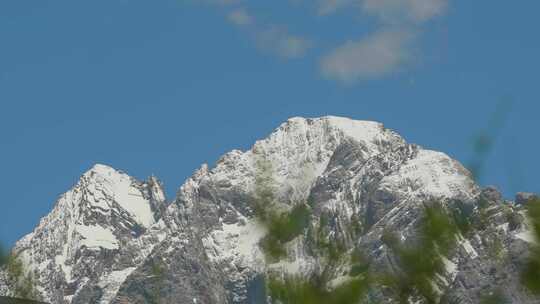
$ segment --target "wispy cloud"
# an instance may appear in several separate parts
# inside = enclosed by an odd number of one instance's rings
[[[333,13],[342,8],[360,2],[357,0],[319,0],[318,5],[318,13],[321,15],[325,15]]]
[[[205,2],[205,3],[213,5],[217,5],[226,6],[240,3],[243,1],[241,0],[201,0],[201,2]]]
[[[392,23],[401,23],[410,22],[421,23],[429,20],[439,15],[443,14],[447,7],[447,0],[364,0],[362,3],[362,8],[364,12],[379,17],[383,22]]]
[[[271,26],[265,29],[255,32],[255,38],[258,46],[261,50],[270,52],[284,58],[289,58],[289,59],[302,57],[312,47],[313,43],[308,39],[300,36],[296,36],[289,34],[286,30]]]
[[[243,8],[239,8],[230,12],[227,16],[228,20],[232,23],[239,26],[243,26],[252,25],[254,22],[254,18]]]
[[[374,33],[357,41],[349,41],[337,47],[324,56],[320,62],[320,70],[326,78],[336,80],[346,84],[350,84],[363,80],[380,78],[400,70],[406,64],[411,63],[417,34],[424,23],[444,13],[447,7],[447,0],[320,0],[319,9],[322,13],[333,13],[339,9],[353,5],[357,5],[364,14],[377,18],[380,28]]]
[[[260,50],[286,59],[290,59],[299,58],[305,55],[308,50],[312,47],[313,43],[307,38],[297,35],[290,34],[285,27],[265,24],[259,24],[254,16],[247,11],[244,7],[238,7],[228,12],[227,19],[234,25],[244,28],[250,34],[256,45]]]
[[[375,33],[368,37],[358,41],[349,41],[338,47],[321,59],[320,65],[322,74],[328,78],[337,80],[347,84],[351,84],[361,80],[366,80],[379,78],[392,73],[411,60],[412,51],[411,46],[415,36],[412,32],[403,30],[385,30]]]
[[[314,1],[317,12],[320,16],[327,16],[335,13],[343,9],[356,9],[359,15],[374,18],[378,27],[374,32],[364,37],[358,37],[333,46],[319,59],[320,71],[324,77],[346,84],[352,84],[365,80],[381,78],[402,70],[410,65],[417,54],[416,47],[418,40],[418,35],[427,22],[445,13],[447,9],[449,0],[319,0]],[[226,12],[227,20],[250,35],[257,48],[264,52],[288,59],[300,58],[306,55],[309,50],[315,46],[314,42],[303,35],[291,34],[285,25],[277,26],[267,22],[262,22],[247,9],[248,0],[199,0],[219,6]],[[289,0],[290,4],[308,3],[301,0]]]
[[[330,14],[335,12],[343,8],[358,7],[366,14],[378,17],[383,21],[392,23],[413,21],[414,22],[424,22],[436,16],[443,14],[446,9],[448,4],[447,0],[318,0],[318,12],[323,15]]]

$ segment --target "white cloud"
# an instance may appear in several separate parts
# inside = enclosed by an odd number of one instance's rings
[[[314,44],[308,39],[301,36],[289,34],[285,27],[281,27],[264,24],[259,24],[258,20],[242,6],[237,7],[229,11],[226,16],[229,22],[244,29],[260,50],[287,59],[301,58]],[[216,4],[230,4],[242,0],[206,0]]]
[[[227,16],[228,20],[234,24],[240,26],[245,26],[250,25],[254,23],[254,19],[246,10],[242,8],[238,8],[230,12]]]
[[[396,71],[404,64],[410,61],[412,56],[412,52],[411,45],[414,40],[414,32],[403,30],[383,30],[359,41],[349,41],[333,50],[332,52],[321,59],[320,66],[322,74],[327,78],[336,80],[346,84],[351,84],[361,80],[376,79],[390,74]]]
[[[313,44],[309,39],[299,36],[289,34],[285,27],[281,27],[263,24],[258,24],[256,18],[249,13],[244,7],[239,7],[229,12],[227,19],[232,23],[245,29],[251,36],[258,48],[263,51],[283,58],[292,59],[304,56],[307,50],[311,48]]]
[[[318,11],[319,15],[326,15],[334,12],[351,4],[356,3],[359,1],[357,0],[319,0]]]
[[[379,17],[383,21],[389,23],[396,23],[409,22],[422,23],[444,13],[447,6],[447,0],[363,0],[362,5],[363,12]]]
[[[208,3],[206,4],[217,5],[226,6],[240,3],[243,0],[204,0],[202,1]]]
[[[319,13],[332,13],[341,8],[357,4],[363,13],[377,18],[382,24],[380,29],[374,33],[358,41],[349,41],[333,50],[321,59],[320,66],[322,74],[327,78],[337,80],[348,85],[363,80],[380,78],[395,72],[402,68],[404,64],[411,63],[413,48],[416,41],[414,33],[426,22],[444,13],[448,4],[447,0],[319,0]],[[388,28],[402,28],[410,30],[388,30]]]
[[[274,27],[270,27],[256,32],[255,35],[256,42],[260,49],[270,52],[284,58],[298,58],[305,55],[306,51],[312,47],[313,43],[308,39],[298,36],[290,35],[287,31]]]
[[[382,21],[388,23],[412,22],[419,23],[424,22],[444,13],[445,9],[447,8],[448,0],[319,0],[318,5],[319,14],[323,15],[333,13],[340,9],[355,5],[361,8],[364,13],[378,17]]]
[[[409,0],[411,4],[411,16],[415,19],[420,21],[424,21],[443,14],[446,10],[448,5],[447,0]]]
[[[411,62],[417,41],[415,33],[420,32],[427,22],[445,13],[448,5],[448,0],[318,0],[314,1],[298,0],[287,0],[292,5],[299,5],[309,2],[314,3],[319,15],[330,15],[341,9],[356,9],[359,13],[376,19],[378,28],[372,33],[358,40],[346,42],[339,46],[331,48],[330,52],[320,59],[320,72],[327,78],[350,84],[363,80],[380,78],[398,71]],[[290,59],[303,57],[314,45],[312,41],[301,35],[293,35],[288,32],[286,26],[274,26],[267,22],[261,22],[253,12],[245,10],[249,1],[243,0],[198,0],[220,6],[228,12],[226,16],[229,22],[239,27],[248,34],[260,50],[283,58]],[[329,23],[334,19],[328,18]]]

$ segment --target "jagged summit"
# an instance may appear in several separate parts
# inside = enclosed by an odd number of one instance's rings
[[[384,131],[384,125],[381,123],[373,121],[358,120],[354,120],[349,118],[336,116],[326,116],[318,118],[304,118],[298,117],[292,118],[288,121],[305,121],[309,124],[310,121],[325,121],[330,125],[336,128],[341,130],[346,136],[349,136],[357,140],[365,140],[376,137],[379,132]]]
[[[108,165],[99,163],[95,163],[84,175],[93,173],[97,174],[108,175],[120,173],[120,171]]]
[[[334,133],[341,132],[343,136],[349,137],[358,141],[372,142],[387,131],[382,123],[372,121],[354,120],[349,118],[334,116],[326,116],[318,118],[314,118],[292,117],[278,127],[272,134],[288,133],[292,132],[298,134],[307,133],[311,130],[315,131],[319,128],[319,132],[325,133],[330,136]],[[334,136],[338,136],[336,133]]]
[[[145,227],[151,226],[155,221],[148,198],[145,198],[141,190],[143,185],[126,174],[120,172],[106,166],[100,165],[95,165],[90,172],[90,177],[86,184],[86,190],[88,191],[87,202],[105,211],[110,210],[118,205],[137,221],[137,223]]]
[[[413,238],[423,200],[434,199],[449,202],[458,200],[473,204],[483,193],[463,166],[443,153],[429,150],[406,142],[400,135],[376,122],[355,120],[333,116],[318,118],[291,117],[265,138],[257,141],[248,151],[234,150],[223,155],[211,169],[205,164],[182,184],[173,203],[167,205],[161,184],[155,176],[146,181],[139,181],[107,165],[97,164],[85,173],[71,190],[62,195],[49,215],[44,218],[33,232],[17,243],[15,253],[23,260],[29,275],[34,277],[43,300],[56,304],[101,303],[147,303],[159,298],[162,303],[263,303],[264,295],[259,293],[261,281],[267,270],[306,276],[318,268],[317,257],[306,235],[299,236],[286,244],[286,258],[279,262],[267,261],[259,243],[267,232],[254,216],[254,194],[262,166],[266,168],[278,206],[288,208],[300,201],[309,201],[311,210],[310,225],[317,225],[324,219],[328,223],[323,232],[329,240],[342,242],[347,249],[364,248],[376,267],[391,267],[392,255],[379,239],[385,227],[399,232],[403,239]],[[487,250],[483,243],[475,239],[464,239],[457,255],[448,258],[448,272],[435,283],[441,290],[453,284],[459,293],[476,304],[475,289],[486,282],[479,280],[466,281],[471,271],[489,267]],[[505,236],[514,249],[525,245],[523,231],[505,229]],[[344,266],[332,275],[335,280],[347,280],[342,274]],[[10,291],[2,288],[0,272],[0,294],[10,295]],[[493,223],[503,226],[500,215]],[[160,269],[161,277],[156,279],[156,269]]]
[[[124,209],[130,213],[140,224],[147,228],[156,222],[156,215],[157,209],[164,208],[166,204],[166,198],[162,183],[159,178],[153,175],[149,177],[147,181],[141,182],[122,171],[107,165],[98,163],[94,165],[86,172],[83,175],[78,184],[85,183],[88,188],[89,184],[91,188],[97,184],[102,186],[101,190],[107,192],[113,199],[117,203]],[[140,194],[141,190],[143,195]]]
[[[29,274],[35,276],[45,300],[55,303],[69,302],[74,292],[79,291],[77,285],[63,290],[60,294],[48,288],[59,285],[70,286],[75,282],[82,280],[88,283],[89,278],[96,280],[106,280],[108,275],[114,275],[117,279],[129,273],[115,273],[119,262],[128,265],[134,261],[139,253],[130,253],[129,259],[122,253],[130,248],[128,244],[139,240],[148,228],[159,220],[165,201],[164,193],[159,182],[155,177],[146,182],[141,182],[118,170],[106,165],[96,164],[81,176],[79,180],[72,189],[60,196],[52,211],[42,219],[34,231],[16,243],[15,250],[26,264]],[[108,289],[120,287],[112,284],[102,291],[107,293]],[[123,266],[124,271],[134,269]]]

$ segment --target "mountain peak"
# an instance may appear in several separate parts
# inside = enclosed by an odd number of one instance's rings
[[[293,137],[303,136],[307,134],[309,138],[313,135],[330,139],[334,139],[342,137],[346,137],[365,144],[370,148],[375,148],[374,144],[381,140],[388,139],[389,137],[400,138],[395,132],[385,129],[382,123],[364,120],[356,120],[344,117],[334,116],[324,116],[322,117],[314,118],[294,117],[290,118],[274,131],[270,137],[275,134],[281,134],[283,131]]]
[[[54,209],[40,224],[34,232],[19,242],[18,251],[35,274],[44,299],[52,303],[119,303],[120,297],[131,303],[146,303],[149,289],[167,303],[251,303],[250,290],[264,271],[282,271],[293,275],[309,276],[311,271],[317,268],[317,248],[302,235],[283,244],[287,257],[278,263],[268,263],[259,242],[268,231],[254,215],[253,197],[257,190],[259,177],[268,177],[268,188],[272,190],[276,208],[286,209],[299,202],[308,202],[310,206],[310,225],[324,225],[322,237],[338,241],[352,251],[357,246],[376,249],[365,252],[379,265],[384,266],[391,253],[380,242],[382,227],[398,231],[403,238],[414,237],[414,228],[425,200],[436,199],[449,204],[454,200],[473,202],[479,194],[478,187],[465,168],[445,154],[407,143],[401,136],[377,122],[358,120],[335,116],[326,116],[317,118],[292,117],[246,151],[234,150],[223,155],[211,169],[205,163],[181,186],[173,204],[166,204],[161,182],[154,176],[144,183],[108,165],[97,164],[83,174],[76,186],[61,197]],[[478,260],[483,246],[471,238],[460,256],[451,257],[455,267]],[[165,286],[156,286],[156,267],[168,275],[158,281]],[[438,286],[445,287],[456,277],[446,277]],[[342,279],[335,270],[336,280]]]
[[[84,192],[84,198],[82,202],[91,207],[95,207],[105,212],[109,212],[110,209],[118,206],[129,214],[136,222],[144,227],[150,227],[154,222],[154,217],[149,200],[145,195],[144,189],[146,184],[137,180],[123,172],[106,165],[100,164],[96,164],[82,176],[76,188]]]
[[[96,163],[82,175],[88,177],[99,176],[106,179],[106,178],[113,177],[115,176],[124,174],[124,173],[108,165],[97,163]]]

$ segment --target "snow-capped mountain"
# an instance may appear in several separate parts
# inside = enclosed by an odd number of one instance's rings
[[[450,203],[458,200],[474,207],[480,199],[490,203],[490,230],[461,238],[459,249],[453,256],[446,257],[446,272],[434,283],[440,291],[446,289],[465,303],[477,303],[482,291],[502,286],[517,303],[527,303],[529,297],[518,285],[516,261],[494,263],[485,239],[494,234],[501,238],[504,251],[521,256],[525,254],[528,242],[526,224],[510,228],[503,211],[503,201],[494,188],[480,189],[463,166],[443,153],[424,149],[412,144],[379,123],[337,117],[291,118],[265,139],[256,142],[250,151],[235,150],[224,155],[213,168],[203,165],[180,188],[174,201],[167,203],[159,181],[154,177],[142,182],[105,165],[97,165],[84,174],[74,188],[62,195],[49,215],[42,219],[34,231],[17,242],[13,252],[23,263],[28,276],[33,278],[41,300],[54,303],[266,303],[264,274],[269,271],[307,276],[320,265],[311,245],[302,234],[286,244],[286,257],[280,261],[268,262],[259,243],[268,232],[254,214],[254,200],[262,163],[271,181],[277,209],[288,210],[298,201],[308,202],[312,211],[310,222],[329,221],[323,234],[334,241],[340,241],[349,251],[360,246],[377,267],[393,269],[392,254],[380,239],[384,229],[399,231],[402,240],[413,239],[424,201],[434,199]],[[13,295],[12,283],[4,272],[0,290],[5,295]],[[333,274],[334,280],[346,280],[339,268]]]
[[[108,303],[116,293],[122,282],[149,250],[143,246],[145,234],[155,226],[165,202],[164,194],[157,179],[152,178],[147,182],[140,182],[123,173],[103,165],[96,165],[82,176],[74,188],[61,196],[50,214],[43,218],[33,232],[18,241],[14,249],[36,282],[37,289],[44,299],[52,303],[70,302],[76,294],[84,293],[91,289],[98,288],[103,296],[102,303]],[[147,246],[152,246],[153,242],[148,242]],[[140,244],[134,251],[133,247]]]

